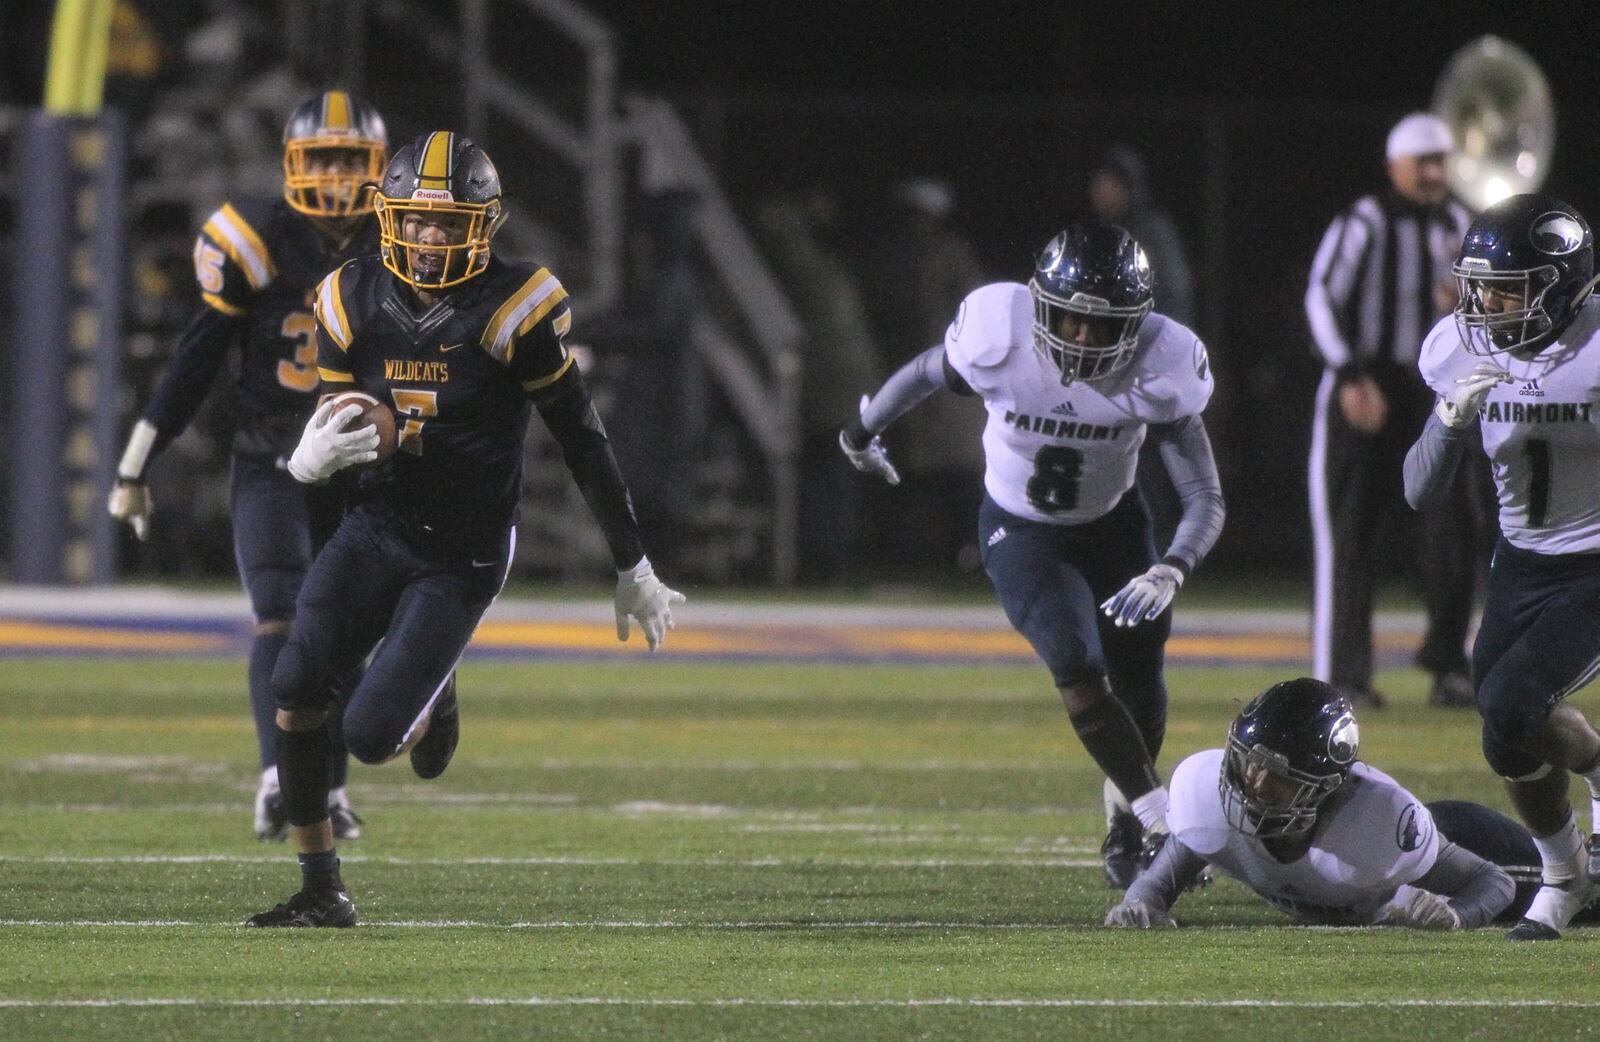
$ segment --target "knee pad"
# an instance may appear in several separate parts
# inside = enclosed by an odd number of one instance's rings
[[[299,642],[290,640],[279,653],[271,675],[270,689],[277,708],[291,710],[307,710],[326,709],[330,701],[330,689],[313,668],[303,647]]]
[[[380,715],[362,713],[347,707],[343,722],[343,732],[344,744],[349,753],[364,764],[373,765],[383,763],[397,754],[404,734],[387,725]]]
[[[1486,762],[1497,775],[1509,781],[1533,781],[1547,773],[1551,767],[1520,748],[1509,743],[1492,727],[1486,716],[1482,736],[1482,747]]]
[[[1521,750],[1528,747],[1549,715],[1550,707],[1546,701],[1525,691],[1500,685],[1483,684],[1478,691],[1479,708],[1483,719],[1486,756],[1491,742],[1514,750]],[[1526,774],[1532,767],[1500,773],[1507,776]]]
[[[243,577],[255,617],[263,622],[290,619],[294,616],[296,600],[305,574],[299,568],[262,567],[253,569]]]

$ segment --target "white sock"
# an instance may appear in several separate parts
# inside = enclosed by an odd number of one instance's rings
[[[1592,831],[1600,834],[1600,762],[1597,762],[1591,771],[1582,774],[1588,788],[1591,798]]]
[[[346,788],[344,785],[330,791],[328,795],[327,804],[329,808],[343,805],[348,802]]]
[[[1558,885],[1571,880],[1584,870],[1578,857],[1583,848],[1582,836],[1577,829],[1574,817],[1570,813],[1564,825],[1553,834],[1546,837],[1535,836],[1534,840],[1543,861],[1543,883]]]
[[[1109,829],[1115,817],[1119,814],[1129,814],[1133,813],[1131,805],[1116,784],[1108,778],[1104,780],[1103,791],[1103,800],[1105,811],[1107,828]]]
[[[1168,793],[1164,786],[1159,786],[1147,793],[1131,801],[1131,809],[1147,831],[1167,832],[1165,816],[1168,805]]]
[[[263,770],[259,787],[263,789],[276,790],[280,789],[279,776],[277,764]]]

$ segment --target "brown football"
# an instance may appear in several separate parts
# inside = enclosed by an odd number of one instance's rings
[[[365,466],[376,466],[393,454],[397,445],[397,427],[394,413],[389,407],[372,396],[360,391],[346,391],[333,396],[334,405],[330,415],[336,414],[350,404],[361,404],[364,410],[345,425],[344,430],[356,430],[370,425],[377,426],[379,438],[377,459]]]

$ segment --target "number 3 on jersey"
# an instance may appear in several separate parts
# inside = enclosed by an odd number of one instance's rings
[[[437,415],[437,391],[404,390],[390,388],[397,412],[407,418],[398,438],[398,448],[418,456],[423,455],[422,430],[427,419]]]
[[[1078,503],[1079,486],[1083,465],[1083,457],[1081,451],[1065,446],[1046,446],[1039,449],[1034,458],[1034,473],[1027,483],[1026,492],[1029,503],[1039,511],[1048,513],[1074,509]]]

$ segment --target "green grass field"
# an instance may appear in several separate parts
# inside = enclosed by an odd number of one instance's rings
[[[246,932],[238,922],[291,893],[299,881],[288,849],[254,842],[247,818],[256,772],[240,662],[179,659],[0,659],[0,1039],[621,1038],[1215,1038],[1382,1039],[1571,1038],[1592,1034],[1600,999],[1589,976],[1600,950],[1585,930],[1555,945],[1509,946],[1495,929],[1460,935],[1297,928],[1227,880],[1179,903],[1180,931],[1132,934],[1097,928],[1114,895],[1101,882],[1099,782],[1040,669],[681,664],[668,650],[650,662],[469,663],[462,669],[463,745],[441,781],[422,784],[402,763],[352,770],[352,794],[368,835],[340,850],[363,923],[356,931]],[[1363,756],[1428,798],[1464,796],[1505,807],[1498,785],[1480,760],[1475,715],[1427,709],[1419,673],[1381,676],[1396,705],[1362,717]],[[1171,669],[1173,704],[1164,766],[1220,740],[1236,704],[1281,675],[1257,669]]]

